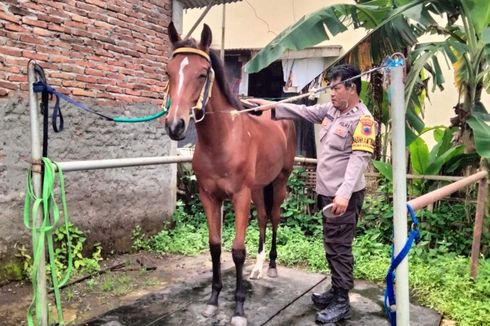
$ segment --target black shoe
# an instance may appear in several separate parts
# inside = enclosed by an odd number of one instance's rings
[[[335,297],[331,303],[323,310],[316,314],[316,322],[322,324],[331,323],[335,323],[342,320],[351,318],[351,309],[347,290],[339,289],[336,293]]]
[[[312,293],[311,298],[314,305],[319,308],[323,309],[327,307],[333,300],[335,296],[335,288],[331,287],[328,290],[322,293]]]

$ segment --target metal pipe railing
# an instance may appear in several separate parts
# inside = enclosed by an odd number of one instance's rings
[[[418,210],[427,206],[448,196],[453,193],[482,179],[487,176],[487,171],[481,171],[477,173],[470,176],[440,188],[421,196],[411,200],[408,203],[412,206],[414,210]]]

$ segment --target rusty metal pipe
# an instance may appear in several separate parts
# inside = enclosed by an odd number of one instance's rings
[[[459,190],[488,176],[486,171],[480,171],[470,176],[438,189],[416,198],[409,201],[408,203],[412,206],[415,211],[423,208],[433,203],[442,199]]]
[[[477,199],[477,204],[475,217],[473,237],[471,255],[471,260],[470,275],[472,279],[476,279],[478,270],[478,261],[480,253],[480,248],[482,231],[483,227],[483,220],[485,208],[485,204],[488,197],[488,178],[482,178],[479,182],[478,192]]]

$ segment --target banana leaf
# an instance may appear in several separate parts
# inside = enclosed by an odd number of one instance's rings
[[[488,160],[490,160],[490,126],[481,119],[475,116],[471,116],[467,121],[468,125],[470,126],[473,131],[474,136],[475,146],[477,153]]]
[[[372,162],[374,166],[378,171],[381,174],[390,181],[393,181],[393,176],[392,165],[381,161],[375,160],[372,161]]]
[[[389,53],[405,48],[407,44],[411,45],[415,44],[417,37],[416,31],[411,27],[403,17],[404,12],[412,8],[419,7],[418,11],[424,11],[422,4],[427,0],[415,0],[407,3],[393,10],[389,5],[390,1],[371,1],[360,4],[339,4],[325,7],[311,14],[304,16],[300,20],[283,31],[249,61],[244,68],[247,73],[254,73],[260,71],[276,60],[287,50],[297,50],[313,46],[334,36],[352,26],[356,28],[364,28],[370,30],[371,40],[371,51],[373,60],[379,63]],[[425,13],[424,18],[429,17]]]

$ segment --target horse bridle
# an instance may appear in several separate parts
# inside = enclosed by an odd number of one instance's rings
[[[195,54],[200,56],[206,59],[210,63],[207,73],[206,80],[201,90],[200,95],[196,103],[190,110],[190,116],[194,119],[195,123],[201,122],[204,118],[206,113],[205,111],[205,107],[208,101],[211,96],[213,83],[214,83],[214,71],[211,65],[211,60],[209,54],[201,50],[195,48],[185,47],[181,47],[183,48],[178,48],[173,51],[172,56],[173,57],[178,54]],[[167,112],[172,102],[168,93],[169,89],[167,84],[164,90],[164,96],[162,105]],[[202,116],[198,119],[196,116],[196,111],[202,111]]]

